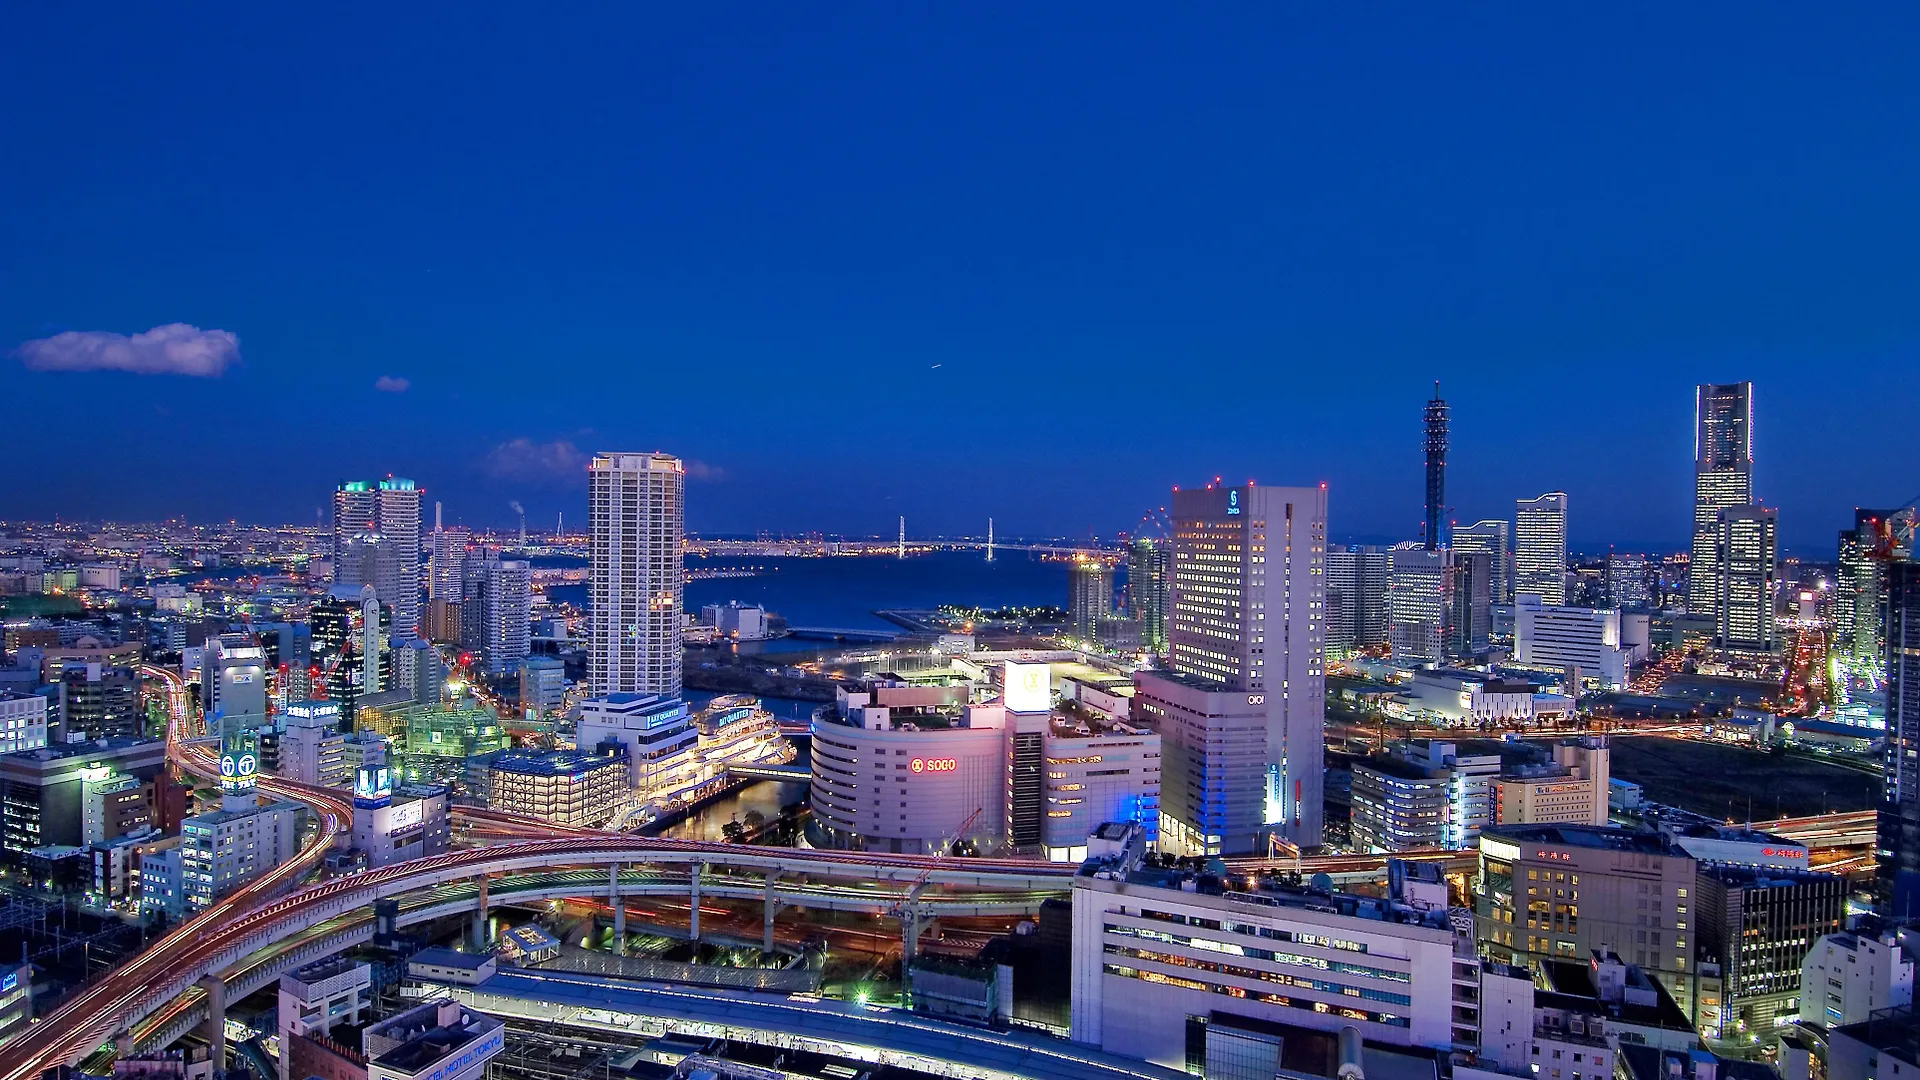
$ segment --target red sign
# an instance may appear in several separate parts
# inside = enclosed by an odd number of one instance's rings
[[[951,772],[957,770],[957,760],[952,758],[925,759],[919,758],[913,758],[910,764],[910,768],[913,773],[918,774],[925,772]]]
[[[1806,852],[1801,850],[1781,848],[1763,848],[1762,856],[1798,859],[1806,857]]]

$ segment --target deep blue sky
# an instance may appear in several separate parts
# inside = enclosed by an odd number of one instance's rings
[[[2,517],[120,515],[310,520],[335,478],[393,471],[420,480],[457,520],[504,524],[517,497],[539,525],[586,510],[577,452],[666,448],[704,464],[688,495],[695,529],[889,531],[901,512],[914,532],[978,530],[991,513],[1003,534],[1115,532],[1179,484],[1213,477],[1329,484],[1335,535],[1412,536],[1421,517],[1420,407],[1437,376],[1455,410],[1450,500],[1462,520],[1511,512],[1514,497],[1569,490],[1576,543],[1679,542],[1689,520],[1692,383],[1754,379],[1762,497],[1780,507],[1786,543],[1824,551],[1851,508],[1920,492],[1910,418],[1920,378],[1920,7],[1744,5],[960,5],[384,5],[290,12],[281,5],[11,5],[0,23],[0,382],[10,403]],[[16,346],[64,331],[135,333],[173,322],[238,334],[242,359],[219,377],[29,370]]]

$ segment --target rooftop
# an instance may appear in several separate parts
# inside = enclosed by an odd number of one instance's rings
[[[1568,825],[1499,825],[1483,829],[1481,837],[1500,839],[1519,844],[1552,844],[1569,847],[1657,854],[1669,854],[1662,837],[1657,833],[1607,827]]]
[[[1234,903],[1298,910],[1421,927],[1450,933],[1449,912],[1444,909],[1419,909],[1385,899],[1341,892],[1288,877],[1258,877],[1228,873],[1218,860],[1175,859],[1151,856],[1129,867],[1126,854],[1088,858],[1079,876],[1103,880],[1119,880],[1128,885],[1173,890],[1197,896],[1216,896]]]
[[[542,751],[515,749],[496,752],[491,758],[489,766],[492,770],[542,776],[573,775],[617,763],[624,765],[627,755],[623,747],[615,753],[601,753],[590,750],[556,750]]]
[[[441,947],[429,947],[413,954],[408,962],[452,969],[475,971],[494,959],[491,954],[461,952],[453,949]]]

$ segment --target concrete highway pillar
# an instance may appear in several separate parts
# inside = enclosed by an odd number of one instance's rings
[[[696,943],[700,940],[700,914],[702,881],[705,868],[704,864],[696,862],[691,865],[691,895],[690,940]]]
[[[612,951],[617,955],[624,955],[626,946],[626,908],[620,893],[620,867],[615,865],[610,868],[610,900],[613,910],[613,936]]]
[[[479,951],[485,951],[488,945],[487,924],[487,912],[489,904],[489,879],[487,873],[478,874],[478,901],[471,927],[472,945]]]
[[[224,981],[216,974],[210,974],[202,977],[199,984],[205,992],[207,1015],[202,1025],[201,1034],[211,1048],[211,1061],[217,1073],[226,1070],[226,997]]]
[[[137,1042],[132,1032],[128,1031],[117,1034],[115,1038],[115,1054],[117,1059],[124,1060],[135,1056],[138,1052]]]
[[[774,935],[774,921],[778,908],[778,902],[775,896],[775,890],[780,874],[774,871],[768,871],[765,881],[765,895],[763,929],[763,952],[771,953],[773,949]]]
[[[903,942],[902,964],[903,968],[903,980],[907,975],[907,968],[914,960],[921,931],[921,916],[919,901],[922,891],[920,886],[916,886],[910,890],[903,906],[902,920]]]

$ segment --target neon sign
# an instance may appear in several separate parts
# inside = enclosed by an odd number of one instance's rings
[[[1228,499],[1226,512],[1228,516],[1239,516],[1241,512],[1238,489],[1230,489],[1228,492]]]
[[[914,758],[910,764],[910,770],[915,774],[920,774],[928,772],[937,773],[943,773],[956,771],[958,766],[957,760],[953,758],[936,758],[932,759]]]

